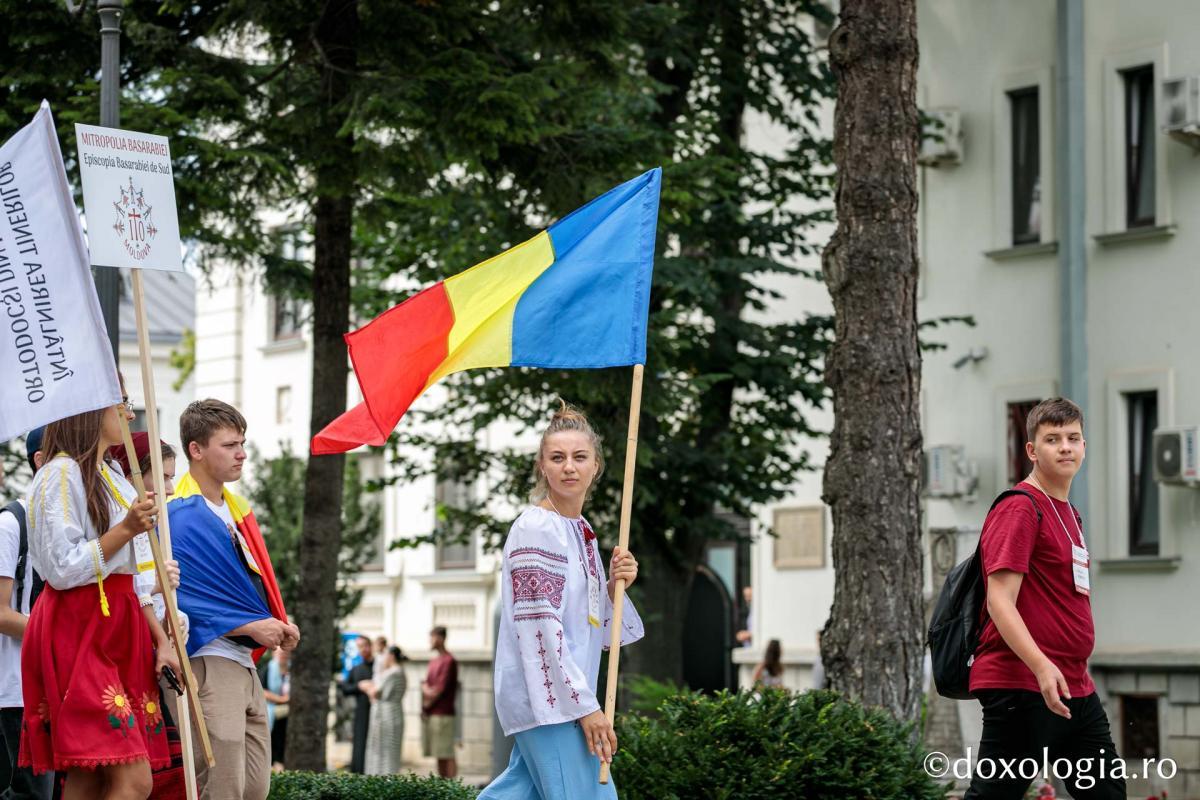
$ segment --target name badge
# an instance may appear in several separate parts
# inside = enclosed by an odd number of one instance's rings
[[[1085,595],[1090,595],[1090,575],[1089,570],[1090,556],[1086,548],[1072,544],[1072,567],[1074,583],[1076,591]]]
[[[589,606],[588,621],[591,626],[596,627],[600,627],[600,591],[598,575],[593,570],[589,575]]]
[[[133,540],[135,557],[137,562],[137,569],[139,573],[143,572],[152,571],[154,568],[153,552],[148,538],[148,534],[142,533],[136,535]]]

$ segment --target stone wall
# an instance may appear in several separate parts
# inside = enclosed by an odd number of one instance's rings
[[[493,671],[490,653],[468,651],[460,652],[452,651],[459,662],[459,691],[457,705],[458,714],[456,755],[459,774],[466,776],[489,775],[491,768],[492,724],[494,710],[493,685]],[[426,673],[432,653],[414,654],[405,666],[409,686],[404,699],[405,717],[406,721],[403,750],[403,764],[419,773],[435,771],[436,765],[433,759],[425,758],[422,751],[420,708],[421,701],[420,684]]]
[[[1129,774],[1128,793],[1131,797],[1156,797],[1164,790],[1172,800],[1200,800],[1200,672],[1131,667],[1108,670],[1092,668],[1098,692],[1105,706],[1118,750],[1125,758]],[[1144,774],[1146,766],[1140,758],[1130,758],[1125,749],[1125,722],[1121,717],[1121,695],[1132,695],[1158,698],[1160,758],[1174,761],[1177,772],[1174,777],[1162,778],[1152,765],[1148,777]],[[1170,776],[1170,765],[1163,765],[1165,775]],[[1136,772],[1138,779],[1131,779]]]

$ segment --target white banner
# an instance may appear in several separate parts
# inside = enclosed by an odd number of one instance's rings
[[[182,255],[168,139],[161,136],[117,129],[77,124],[76,133],[91,262],[95,266],[142,268],[182,271]]]
[[[0,148],[0,401],[0,440],[10,439],[42,424],[121,402],[116,369],[90,270],[80,223],[68,184],[49,106],[44,103],[32,121]]]

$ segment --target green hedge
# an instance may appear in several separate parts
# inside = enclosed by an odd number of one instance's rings
[[[866,709],[829,690],[795,694],[771,690],[761,694],[747,692],[709,696],[689,693],[665,699],[652,716],[634,713],[618,716],[619,749],[612,770],[622,800],[777,800],[803,798],[874,800],[942,800],[946,791],[925,774],[922,764],[923,754],[914,743],[911,725],[903,725],[881,710]]]
[[[477,790],[463,785],[460,781],[412,775],[370,776],[346,773],[281,772],[273,774],[268,800],[473,800],[477,795]]]

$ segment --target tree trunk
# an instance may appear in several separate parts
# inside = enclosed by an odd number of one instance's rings
[[[359,21],[356,0],[334,0],[326,5],[314,33],[322,61],[321,120],[313,134],[326,149],[316,168],[316,199],[314,209],[314,266],[312,280],[313,353],[310,432],[313,436],[347,408],[347,358],[343,335],[349,325],[351,248],[355,178],[352,134],[342,132],[348,112],[351,74],[356,65],[356,41]],[[303,524],[298,559],[301,593],[293,615],[303,634],[292,668],[292,706],[287,745],[289,768],[324,772],[326,765],[326,742],[330,677],[336,643],[336,586],[342,530],[344,455],[309,457],[306,468]]]
[[[833,394],[835,420],[824,478],[824,501],[832,507],[835,590],[831,616],[822,637],[822,655],[832,687],[871,706],[881,706],[902,719],[916,719],[921,703],[923,651],[922,561],[919,495],[921,440],[919,414],[920,358],[917,334],[916,297],[918,282],[916,160],[919,138],[919,118],[915,96],[918,51],[915,0],[843,0],[839,25],[830,38],[830,56],[837,83],[834,154],[838,175],[836,194],[837,229],[823,257],[824,277],[833,299],[836,337],[827,364],[826,380]]]

